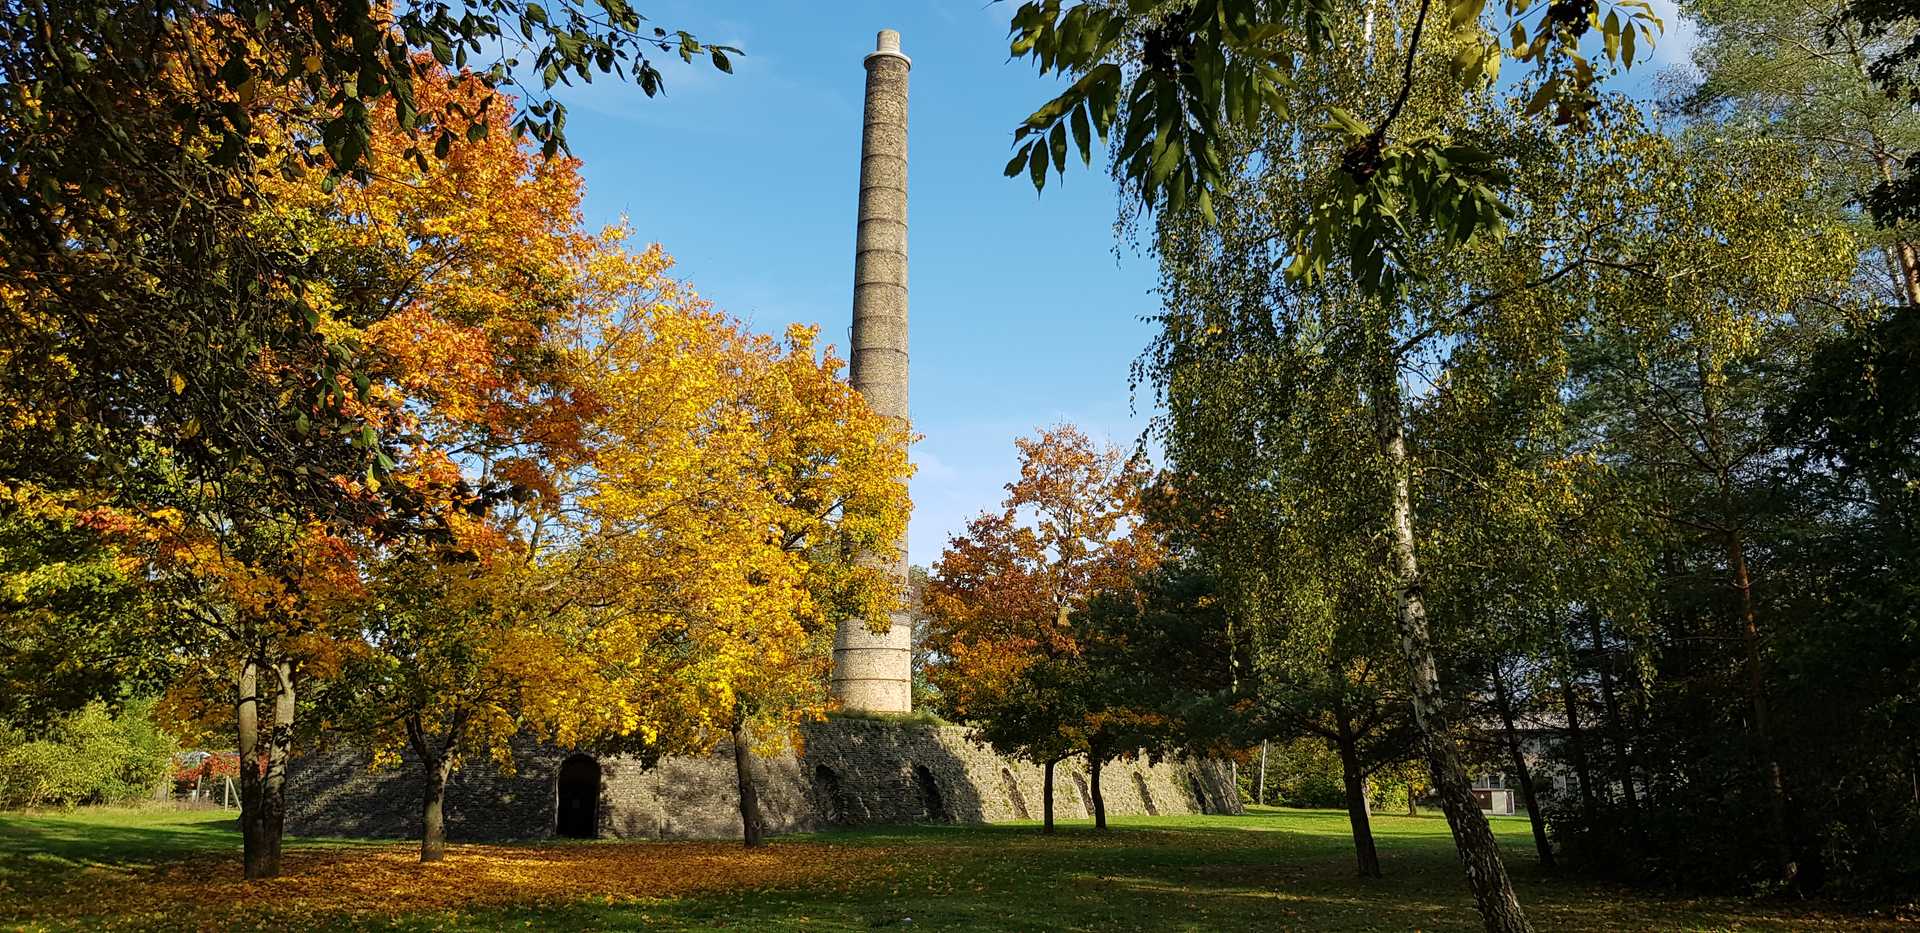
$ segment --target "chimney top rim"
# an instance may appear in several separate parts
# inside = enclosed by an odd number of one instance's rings
[[[897,30],[889,29],[882,29],[877,33],[875,50],[863,58],[864,63],[870,64],[873,59],[883,57],[896,58],[904,62],[911,68],[911,59],[900,51],[901,36]]]

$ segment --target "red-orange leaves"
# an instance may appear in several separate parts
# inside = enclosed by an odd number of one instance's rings
[[[927,648],[937,660],[927,671],[950,715],[987,725],[986,733],[1004,747],[1040,748],[1043,755],[1071,745],[1077,731],[1069,697],[1072,661],[1081,653],[1073,617],[1101,589],[1123,587],[1159,560],[1158,546],[1143,523],[1140,502],[1149,475],[1145,463],[1110,446],[1098,447],[1076,427],[1064,424],[1016,441],[1021,457],[1020,477],[1010,484],[1001,512],[981,514],[950,542],[934,570],[924,599],[931,618]]]

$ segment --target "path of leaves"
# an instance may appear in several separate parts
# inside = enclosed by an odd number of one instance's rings
[[[256,883],[242,882],[238,858],[210,856],[189,858],[143,873],[99,866],[73,873],[64,883],[0,914],[0,928],[8,918],[58,924],[103,922],[144,926],[159,920],[169,926],[231,921],[245,907],[310,919],[373,914],[386,915],[504,904],[553,904],[592,899],[607,903],[646,901],[716,892],[741,893],[774,889],[840,887],[849,878],[875,879],[892,873],[886,864],[903,856],[887,846],[776,845],[751,852],[733,843],[605,843],[555,846],[453,845],[443,863],[421,864],[415,846],[293,849],[284,855],[282,877]]]

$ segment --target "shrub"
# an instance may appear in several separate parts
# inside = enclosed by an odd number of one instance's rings
[[[1267,801],[1285,806],[1316,808],[1344,808],[1345,794],[1339,757],[1318,738],[1269,743]]]
[[[40,737],[30,737],[24,728],[0,724],[0,808],[125,802],[143,797],[170,775],[175,742],[152,721],[152,701],[127,701],[116,715],[100,701],[51,720]]]

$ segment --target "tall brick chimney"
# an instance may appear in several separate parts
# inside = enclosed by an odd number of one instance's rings
[[[904,429],[908,415],[907,152],[907,114],[910,59],[900,51],[900,35],[891,29],[878,32],[876,50],[865,57],[866,78],[854,284],[850,382],[876,411]],[[911,620],[905,612],[896,613],[887,633],[874,633],[861,621],[844,622],[836,632],[832,686],[834,695],[847,710],[902,713],[911,711]],[[907,543],[904,532],[890,554],[873,554],[904,588],[907,582]]]

